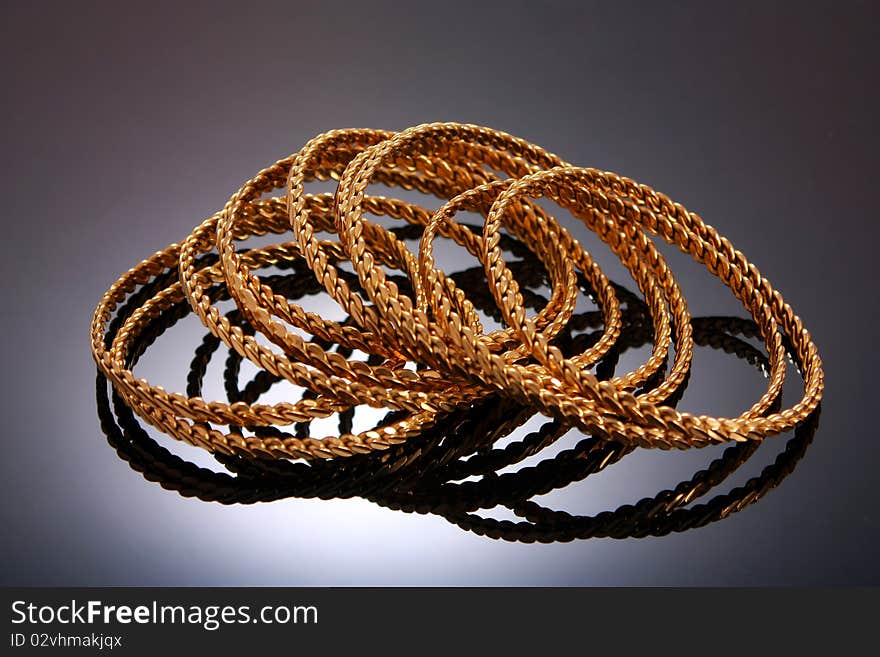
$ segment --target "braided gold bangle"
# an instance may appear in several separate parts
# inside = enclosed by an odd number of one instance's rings
[[[326,132],[244,184],[217,214],[201,223],[182,243],[170,245],[130,270],[108,290],[95,312],[90,335],[94,359],[127,405],[147,422],[174,437],[215,452],[269,458],[333,458],[385,449],[420,433],[447,414],[498,393],[599,436],[628,446],[689,448],[728,441],[755,441],[790,429],[810,415],[820,402],[825,380],[818,352],[800,319],[745,257],[696,215],[645,186],[607,172],[573,167],[553,154],[512,135],[477,126],[439,122],[396,132],[351,129]],[[660,237],[701,263],[733,292],[753,318],[768,353],[769,379],[766,392],[738,418],[717,418],[679,412],[668,402],[689,374],[694,341],[687,304],[667,264],[649,235]],[[185,300],[216,339],[267,373],[307,390],[301,400],[270,405],[231,399],[228,404],[167,391],[135,376],[127,363],[140,334],[153,319]],[[615,344],[621,332],[621,308],[615,289],[579,242],[536,202],[542,196],[569,211],[605,242],[628,270],[644,298],[653,335],[652,355],[635,370],[603,381],[591,370]],[[437,266],[433,246],[437,236],[449,239],[479,261],[504,326],[486,333],[471,297]],[[349,317],[345,322],[329,321],[274,290],[252,272],[279,263],[309,267],[316,281]],[[375,429],[319,439],[254,432],[254,428],[296,424],[347,411],[362,404],[404,413]],[[551,298],[531,316],[526,312],[522,287],[502,254],[503,229],[531,252],[546,272]],[[564,356],[558,340],[574,320],[579,276],[590,288],[600,309],[603,332],[579,352]],[[141,302],[111,337],[106,331],[116,309],[140,287],[177,269],[179,276]],[[785,377],[785,345],[790,345],[804,381],[803,398],[784,410],[775,409]],[[437,210],[365,192],[374,183],[414,190],[445,200]],[[417,254],[392,231],[366,219],[367,214],[397,219],[422,231]],[[238,240],[293,230],[292,242],[240,252],[234,246]],[[246,325],[233,324],[213,303],[219,291],[233,299]],[[477,212],[485,218],[481,234],[453,220],[460,211]],[[335,194],[306,194],[308,181],[339,179]],[[402,287],[389,278],[390,269],[400,273]],[[285,198],[265,198],[284,188]],[[351,356],[355,350],[368,356],[366,361]]]
[[[363,241],[354,238],[363,232],[362,195],[377,168],[390,158],[412,150],[430,155],[434,144],[448,140],[503,149],[533,165],[545,169],[520,178],[501,194],[483,228],[484,263],[496,300],[533,355],[539,352],[541,361],[554,363],[553,369],[532,373],[516,368],[481,349],[468,328],[459,321],[451,307],[444,308],[443,321],[432,323],[449,340],[455,340],[459,366],[513,394],[521,395],[549,413],[562,413],[584,429],[643,446],[688,447],[733,440],[757,439],[790,429],[809,414],[819,402],[823,385],[821,362],[807,331],[767,280],[726,240],[696,216],[646,187],[611,174],[572,168],[554,156],[517,138],[481,127],[452,124],[432,124],[409,129],[361,153],[347,168],[337,191],[337,227],[345,249],[371,299],[388,315],[402,315],[398,322],[422,320],[403,299],[399,304],[387,303],[383,272],[370,259]],[[734,292],[759,325],[771,356],[771,381],[766,394],[754,407],[735,420],[683,414],[605,382],[560,359],[559,354],[541,342],[525,322],[515,287],[491,241],[510,201],[531,190],[560,200],[577,215],[583,207],[592,207],[597,221],[621,218],[613,237],[642,243],[641,225],[703,263]],[[778,395],[784,376],[782,339],[777,324],[781,325],[802,364],[805,388],[803,398],[790,408],[765,418],[759,415]],[[558,389],[558,375],[564,372],[564,380],[577,386]],[[665,268],[659,256],[651,262]]]

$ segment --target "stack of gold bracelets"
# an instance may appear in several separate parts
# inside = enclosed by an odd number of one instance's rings
[[[422,433],[449,414],[498,394],[582,431],[627,447],[691,448],[731,441],[752,442],[792,429],[818,406],[823,390],[823,371],[817,350],[798,316],[745,256],[695,214],[642,184],[607,172],[573,166],[533,144],[499,131],[471,125],[437,122],[396,133],[363,129],[335,130],[316,137],[295,154],[263,170],[239,189],[220,212],[203,222],[181,244],[173,244],[132,268],[107,291],[97,308],[90,329],[94,359],[123,402],[147,423],[175,438],[219,454],[274,459],[332,459],[383,450]],[[679,412],[668,401],[688,376],[694,345],[691,318],[678,284],[650,236],[658,236],[693,257],[726,284],[753,318],[768,352],[769,382],[763,397],[738,418],[718,418]],[[273,404],[210,401],[164,390],[132,374],[130,354],[147,324],[184,300],[217,339],[262,370],[308,391],[300,400]],[[654,348],[644,364],[627,374],[602,381],[591,370],[614,346],[621,332],[621,307],[615,289],[577,240],[536,201],[545,197],[585,223],[616,254],[643,295],[653,328]],[[480,261],[505,327],[485,332],[477,309],[453,280],[436,266],[432,247],[438,235],[455,242]],[[256,271],[292,261],[310,269],[316,281],[347,315],[346,321],[331,321],[279,294],[258,277]],[[258,431],[260,427],[295,425],[364,405],[397,411],[381,425],[366,431],[319,438]],[[536,313],[527,314],[522,289],[501,253],[503,231],[525,244],[545,268],[551,291],[548,303]],[[587,280],[604,317],[603,335],[582,353],[566,357],[555,341],[571,319],[581,293],[578,280]],[[142,286],[176,269],[180,277],[148,298],[109,336],[107,330],[116,310]],[[786,350],[793,354],[804,382],[802,398],[785,410],[777,405],[786,372]],[[436,210],[366,192],[371,184],[405,188],[443,199]],[[369,214],[423,227],[417,255]],[[224,287],[248,324],[233,324],[214,304],[215,289]],[[236,251],[236,242],[272,233],[292,237],[282,244]],[[338,179],[336,193],[306,194],[307,182]],[[481,233],[455,220],[464,211],[485,217]],[[387,273],[402,272],[412,288],[403,292]],[[343,355],[356,352],[368,355],[366,361]]]

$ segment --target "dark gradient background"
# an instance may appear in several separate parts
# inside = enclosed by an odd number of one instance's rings
[[[478,3],[82,3],[4,2],[2,11],[3,127],[3,423],[0,584],[131,585],[558,584],[615,585],[764,584],[878,584],[877,433],[877,220],[878,13],[875,3]],[[401,128],[440,119],[486,124],[532,140],[574,163],[615,171],[651,185],[705,217],[755,262],[807,323],[826,363],[827,388],[819,431],[798,470],[756,505],[700,530],[658,538],[527,545],[495,541],[462,531],[439,517],[399,513],[359,500],[294,500],[233,508],[180,497],[132,472],[106,444],[96,417],[88,326],[94,306],[112,281],[135,262],[185,235],[257,170],[296,150],[318,132],[339,127]],[[718,455],[706,451],[637,454],[590,480],[546,496],[543,502],[578,514],[613,508],[670,487]],[[740,361],[701,349],[682,409],[737,414],[759,396],[765,380]],[[159,383],[183,390],[183,373],[202,332],[192,321],[159,340],[142,370]],[[669,256],[694,315],[743,314],[727,290],[686,258]],[[782,448],[782,436],[765,445],[735,484],[756,473]],[[611,254],[596,246],[597,257],[615,279],[627,283]]]

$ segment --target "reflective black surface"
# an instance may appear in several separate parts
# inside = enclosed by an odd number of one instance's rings
[[[257,14],[253,8],[217,5],[210,12],[178,7],[39,7],[10,3],[4,7],[4,211],[4,416],[2,584],[878,584],[877,431],[874,425],[877,322],[874,207],[877,23],[874,4],[607,6],[589,3],[341,7],[278,5]],[[626,451],[523,411],[495,399],[382,456],[335,464],[268,465],[213,457],[142,427],[95,374],[86,338],[92,309],[114,277],[145,256],[182,237],[260,168],[286,155],[323,130],[346,126],[401,128],[434,119],[488,124],[532,140],[576,163],[616,171],[651,185],[700,214],[753,260],[800,314],[820,348],[828,381],[821,412],[791,435],[772,438],[755,450],[738,446],[680,452]],[[762,393],[764,353],[730,292],[686,257],[664,250],[688,300],[700,346],[679,409],[709,414],[738,415]],[[134,371],[171,390],[276,402],[293,392],[228,355],[182,307],[151,325]],[[626,298],[628,337],[599,370],[607,377],[643,362],[651,336],[636,298]],[[337,312],[302,270],[266,273],[317,312]],[[603,245],[576,227],[575,232],[625,294],[630,279]],[[290,429],[322,435],[383,418],[360,408],[352,415]],[[563,342],[573,352],[596,338],[595,307],[583,304],[584,324]],[[476,262],[451,258],[440,263],[479,293]],[[795,371],[791,371],[782,404],[800,396]],[[537,305],[543,292],[537,279],[530,287]]]
[[[744,485],[700,503],[693,504],[730,476],[758,450],[755,444],[737,444],[675,488],[595,516],[574,516],[544,507],[531,499],[584,479],[619,461],[633,450],[607,440],[584,438],[571,448],[514,472],[498,472],[546,449],[570,430],[562,421],[543,419],[539,429],[499,450],[493,446],[534,416],[534,411],[496,395],[449,416],[423,434],[383,453],[331,462],[293,463],[286,461],[263,461],[218,455],[214,457],[229,472],[214,472],[182,459],[155,442],[114,392],[111,409],[106,378],[100,372],[97,379],[98,414],[109,442],[121,458],[147,479],[188,497],[227,504],[246,504],[294,497],[323,499],[359,497],[391,509],[439,515],[461,528],[484,536],[528,543],[566,541],[582,538],[635,538],[687,531],[720,520],[755,502],[790,474],[810,443],[818,424],[819,410],[800,426],[774,463]],[[695,342],[746,360],[766,373],[767,361],[758,349],[735,335],[757,336],[757,324],[741,318],[707,317],[692,319]],[[646,306],[635,295],[618,286],[618,297],[626,303],[623,331],[614,351],[596,366],[601,376],[611,377],[623,351],[649,342],[653,336]],[[238,381],[242,357],[230,349],[223,374],[228,400],[252,403],[281,379],[262,371],[242,389]],[[300,261],[297,273],[262,278],[275,292],[297,300],[317,289],[312,274]],[[189,395],[200,396],[211,357],[220,345],[219,339],[207,332],[196,352],[187,377]],[[161,334],[191,310],[184,302],[157,317],[143,331],[133,351],[132,365]],[[458,284],[483,312],[494,314],[481,268],[453,273]],[[119,310],[108,334],[108,346],[117,329],[144,300],[177,280],[172,273],[153,282]],[[541,265],[532,258],[510,262],[522,284],[541,281]],[[557,340],[574,356],[596,340],[595,331],[572,336],[570,329]],[[475,511],[505,506],[522,520],[515,522],[479,516]],[[601,325],[601,314],[595,311],[573,316],[569,327]],[[352,431],[354,411],[339,414],[339,432]],[[526,297],[538,309],[550,301],[533,292]],[[294,436],[311,437],[308,422],[295,427]],[[226,313],[230,320],[243,327],[238,309]],[[675,405],[687,386],[687,381],[668,402]],[[407,291],[407,280],[391,277],[401,290]],[[278,429],[253,428],[260,436]],[[225,289],[214,288],[215,301]]]

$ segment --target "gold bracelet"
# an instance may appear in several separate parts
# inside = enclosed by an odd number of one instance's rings
[[[645,186],[607,172],[577,168],[525,140],[479,126],[447,123],[418,126],[397,134],[373,130],[339,130],[320,135],[295,154],[260,172],[232,196],[222,211],[204,222],[179,245],[173,244],[133,268],[108,290],[95,312],[91,332],[92,352],[99,367],[127,405],[147,422],[181,440],[216,452],[270,458],[334,458],[388,448],[424,431],[440,417],[493,394],[503,394],[606,439],[633,446],[689,448],[727,441],[755,441],[790,429],[816,409],[825,384],[819,355],[800,319],[746,258],[696,215]],[[648,233],[679,247],[719,277],[751,313],[769,353],[769,384],[761,398],[739,418],[714,418],[679,412],[667,403],[688,375],[693,348],[690,316],[682,293]],[[138,335],[153,318],[185,300],[217,339],[267,372],[308,390],[303,400],[272,405],[213,402],[164,390],[136,377],[126,363]],[[620,259],[645,297],[655,340],[651,356],[635,371],[603,381],[590,371],[620,337],[621,309],[613,287],[589,255],[556,220],[533,201],[546,196],[584,222]],[[405,411],[407,415],[365,432],[317,439],[223,433],[212,425],[265,426],[293,424],[345,411],[359,404]],[[469,296],[435,265],[432,245],[438,235],[452,240],[482,263],[490,292],[507,326],[486,334]],[[251,272],[278,262],[302,263],[349,317],[343,324],[322,318],[274,291]],[[501,227],[531,250],[546,270],[551,300],[532,317],[527,316],[520,287],[500,250]],[[556,341],[571,321],[577,298],[577,275],[590,284],[605,324],[601,337],[581,352],[565,358]],[[180,278],[139,305],[110,340],[105,331],[115,309],[140,286],[176,268]],[[805,381],[803,397],[789,408],[768,413],[779,396],[785,376],[784,341],[790,344]],[[413,204],[365,193],[373,182],[420,191],[447,201],[434,212]],[[424,228],[417,255],[389,230],[366,219],[366,214],[382,215]],[[250,326],[248,332],[228,321],[212,303],[210,289],[225,288]],[[294,242],[237,253],[234,241],[292,229]],[[484,216],[482,236],[453,221],[460,211],[475,211]],[[336,195],[304,193],[307,181],[338,178]],[[369,363],[323,348],[322,343],[368,354]],[[412,292],[404,293],[386,274],[385,268],[400,271]],[[641,393],[638,389],[664,372],[663,381]],[[261,332],[281,353],[260,343],[253,333]],[[286,186],[286,198],[263,198]],[[675,345],[672,367],[665,373],[670,346]],[[338,266],[349,261],[354,277]],[[216,248],[217,262],[204,261]],[[339,241],[317,237],[335,234]]]
[[[649,447],[691,447],[733,440],[758,439],[790,429],[817,407],[824,384],[821,363],[815,347],[799,319],[755,267],[725,239],[695,215],[644,186],[609,173],[573,168],[541,149],[509,135],[481,127],[452,124],[431,124],[409,129],[361,153],[346,170],[337,190],[337,228],[345,249],[370,297],[387,316],[397,313],[406,321],[420,321],[403,299],[398,305],[382,301],[388,292],[382,285],[383,275],[370,258],[363,242],[357,239],[364,227],[362,196],[376,169],[389,159],[411,151],[431,155],[435,144],[449,141],[503,149],[540,169],[513,182],[493,207],[484,229],[484,265],[498,304],[533,354],[539,351],[544,362],[554,361],[554,368],[530,372],[509,365],[483,349],[451,309],[432,325],[458,347],[449,354],[461,356],[456,364],[487,383],[491,382],[513,395],[522,396],[551,414],[562,414],[587,431],[600,433],[619,441]],[[503,262],[492,247],[492,235],[512,198],[530,192],[550,195],[578,215],[588,207],[599,225],[619,217],[613,239],[638,243],[645,240],[642,227],[691,254],[730,287],[761,328],[771,359],[771,382],[763,398],[738,419],[714,418],[681,413],[603,381],[562,360],[524,325],[515,287],[504,273]],[[792,407],[766,417],[760,416],[780,392],[784,375],[784,358],[780,325],[802,365],[805,389],[802,399]],[[565,371],[565,380],[560,382],[556,374]],[[659,258],[651,263],[666,268]],[[576,380],[576,387],[564,384]]]

